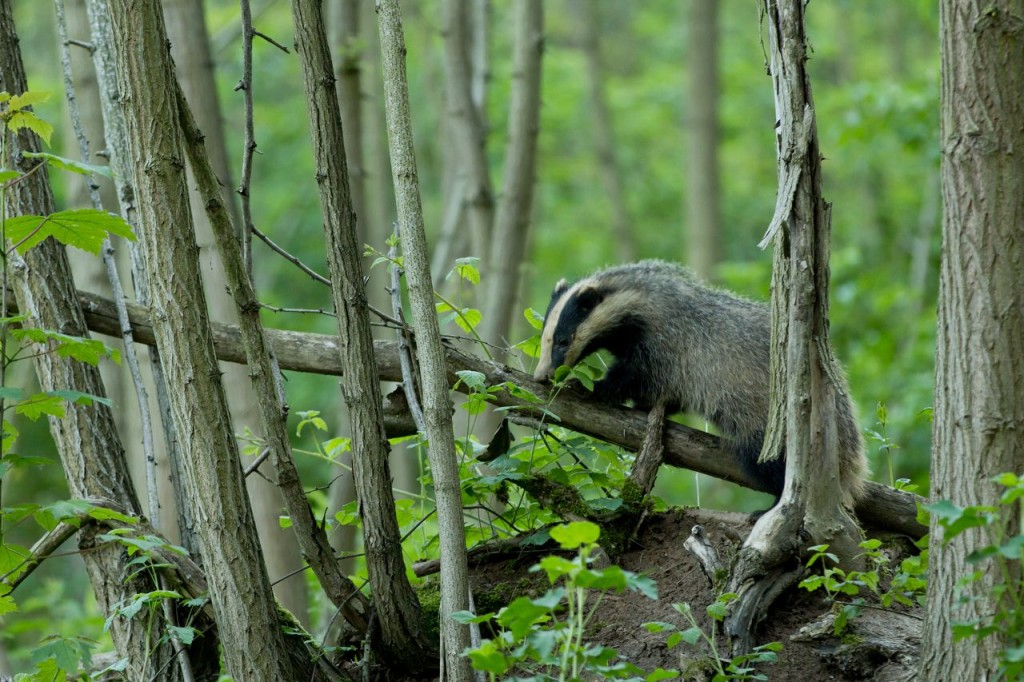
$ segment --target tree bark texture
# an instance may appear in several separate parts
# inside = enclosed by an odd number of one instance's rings
[[[113,172],[119,207],[123,218],[138,231],[138,218],[135,189],[127,146],[127,134],[114,64],[113,39],[106,0],[86,0],[93,49],[92,54],[99,87],[107,155]],[[167,523],[167,536],[175,539],[201,563],[191,510],[184,496],[184,467],[178,445],[178,439],[170,413],[170,400],[158,349],[152,345],[147,353],[153,381],[151,395],[155,396],[159,412],[164,446],[170,466],[171,492],[177,521],[176,528]],[[143,266],[137,242],[129,245],[133,289],[137,302],[148,306],[150,301],[148,274]]]
[[[160,4],[152,0],[111,0],[107,5],[113,37],[112,47],[138,201],[141,257],[149,274],[153,326],[171,398],[171,412],[180,442],[189,501],[196,526],[200,551],[209,580],[211,596],[223,642],[222,653],[228,672],[237,680],[292,679],[297,672],[288,663],[269,580],[262,558],[212,340],[188,200],[174,76]]]
[[[486,340],[503,348],[509,345],[508,338],[514,317],[513,311],[518,301],[519,283],[533,210],[533,199],[536,177],[537,138],[540,125],[541,64],[543,45],[543,13],[542,0],[517,0],[514,10],[515,36],[513,81],[509,108],[508,135],[501,199],[498,206],[486,270],[488,289],[482,337]]]
[[[348,408],[352,439],[353,473],[362,518],[367,566],[386,658],[400,669],[415,670],[424,663],[425,641],[421,631],[419,604],[406,575],[387,459],[389,448],[383,428],[382,401],[379,382],[373,367],[373,347],[357,235],[356,219],[351,200],[342,121],[321,5],[315,0],[292,0],[292,11],[296,29],[296,39],[309,107],[310,128],[317,170],[316,174],[327,243],[327,255],[332,281],[332,296],[337,316],[342,364],[346,368],[341,381],[342,396]]]
[[[398,0],[376,0],[381,40],[387,126],[407,284],[417,342],[416,353],[419,366],[429,459],[434,484],[442,563],[440,623],[445,672],[453,680],[469,680],[473,678],[468,659],[461,654],[469,644],[469,629],[451,619],[450,613],[468,609],[468,573],[460,482],[454,440],[451,403],[444,355],[435,308],[413,142],[405,61],[406,51]]]
[[[224,127],[214,75],[214,62],[201,0],[162,0],[163,8],[176,74],[202,136],[206,151],[218,182],[219,203],[237,227],[242,221],[227,152]],[[281,604],[304,623],[308,623],[308,592],[302,570],[302,553],[292,530],[281,528],[279,517],[283,502],[281,493],[277,486],[262,476],[249,476],[246,481],[263,555],[271,578],[292,577],[274,582],[274,592]],[[190,203],[200,257],[200,267],[211,315],[215,319],[229,322],[236,319],[236,311],[225,275],[226,270],[202,198],[197,190],[192,167],[187,170]],[[221,372],[232,420],[238,431],[247,426],[257,435],[261,434],[259,411],[252,395],[252,383],[245,368],[222,365]]]
[[[739,654],[752,649],[755,625],[764,618],[773,598],[801,573],[792,561],[813,544],[828,543],[832,552],[848,561],[858,554],[859,529],[843,508],[844,490],[840,483],[839,438],[835,392],[845,390],[828,343],[828,266],[830,231],[829,208],[822,196],[820,158],[810,81],[805,68],[807,53],[802,0],[766,0],[765,5],[777,121],[779,197],[769,232],[775,243],[772,284],[771,415],[768,430],[774,437],[766,441],[762,457],[779,457],[778,445],[784,442],[786,461],[785,485],[779,503],[760,518],[741,549],[728,589],[740,594],[725,624]]]
[[[98,498],[116,501],[137,516],[143,512],[131,482],[124,451],[110,408],[97,402],[87,406],[68,402],[63,417],[48,419],[72,498]],[[25,325],[77,336],[89,336],[64,247],[49,239],[20,257],[11,252],[12,283],[19,310],[30,317]],[[128,556],[120,544],[95,541],[95,532],[80,534],[79,545],[98,605],[103,613],[110,616],[124,603],[129,603],[134,595],[158,589],[146,572],[136,572],[124,580],[112,576],[124,576]],[[155,612],[151,630],[141,626],[138,622],[117,616],[110,619],[110,632],[119,655],[128,659],[134,677],[170,664],[173,648],[157,643],[166,625],[160,612]],[[77,391],[103,397],[105,393],[98,368],[61,356],[47,348],[39,348],[35,356],[36,371],[42,391]],[[10,0],[0,0],[0,90],[17,95],[28,90]],[[9,215],[48,215],[56,210],[45,167],[11,188],[5,198]],[[24,129],[17,134],[9,134],[5,144],[14,166],[25,173],[39,162],[19,158],[22,151],[40,152],[41,144],[34,134]],[[178,667],[168,666],[169,679],[177,679]]]
[[[1001,490],[991,479],[1002,472],[1020,473],[1024,463],[1024,258],[1024,12],[1022,0],[999,0],[992,2],[943,0],[940,4],[943,243],[939,291],[931,482],[933,499],[948,499],[959,505],[997,505]],[[999,609],[994,587],[1004,580],[993,567],[965,588],[967,600],[958,599],[957,581],[972,569],[965,556],[973,550],[1020,533],[1020,518],[1004,513],[998,532],[992,527],[973,529],[944,544],[937,542],[942,532],[933,519],[928,598],[920,679],[983,679],[994,676],[1001,646],[998,636],[954,642],[950,623],[983,620]]]
[[[293,458],[286,421],[288,410],[279,369],[259,318],[260,306],[246,270],[236,230],[221,199],[217,180],[204,148],[202,135],[190,113],[183,94],[179,98],[179,110],[191,167],[200,187],[198,191],[217,241],[225,276],[239,321],[239,329],[245,353],[251,392],[255,397],[259,418],[274,474],[275,499],[282,499],[294,528],[293,544],[302,551],[301,565],[307,562],[319,579],[328,598],[360,633],[366,629],[368,605],[354,585],[341,571],[334,557],[324,529],[313,516]]]
[[[687,127],[688,146],[686,175],[687,193],[686,208],[687,264],[702,277],[710,281],[721,256],[721,229],[719,211],[719,180],[718,147],[719,135],[718,106],[719,90],[717,44],[718,30],[717,26],[718,0],[692,0],[690,4],[689,25],[690,38],[688,96],[686,105],[689,112]]]

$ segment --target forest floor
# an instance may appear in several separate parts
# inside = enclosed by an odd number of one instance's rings
[[[604,594],[587,630],[587,641],[615,648],[621,657],[649,672],[658,667],[689,671],[676,679],[711,680],[713,674],[701,675],[701,666],[709,661],[707,645],[695,647],[682,643],[670,650],[666,644],[667,633],[650,633],[641,624],[653,621],[671,622],[683,631],[690,626],[672,604],[688,603],[704,632],[711,633],[711,620],[704,609],[717,597],[696,558],[682,546],[694,524],[701,524],[725,567],[752,527],[749,515],[694,509],[678,509],[646,518],[633,549],[619,558],[618,566],[655,580],[659,597],[656,601],[638,593]],[[777,663],[761,665],[757,671],[771,680],[798,680],[805,682],[832,680],[911,680],[922,609],[897,613],[865,608],[842,639],[831,636],[831,625],[819,623],[830,614],[831,606],[821,591],[813,593],[792,587],[772,606],[770,619],[760,628],[758,641],[782,643]],[[510,599],[520,595],[539,596],[550,587],[544,574],[528,570],[547,550],[511,558],[470,570],[474,595],[505,594]],[[716,641],[720,652],[728,649],[720,633]],[[820,631],[815,637],[797,635],[808,624],[804,632]],[[910,636],[895,635],[895,630],[909,630]],[[479,602],[478,611],[493,610]],[[895,625],[890,622],[894,617],[901,622]],[[888,639],[898,640],[890,648]],[[900,565],[897,557],[891,565]]]

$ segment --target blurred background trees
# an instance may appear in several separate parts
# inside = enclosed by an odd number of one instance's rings
[[[530,306],[543,312],[553,283],[626,258],[658,257],[689,263],[716,283],[752,297],[767,300],[771,257],[756,248],[775,206],[776,185],[772,98],[756,3],[733,0],[705,3],[545,0],[540,120],[531,223],[526,233],[520,283],[504,295],[514,301],[509,342],[520,341],[533,333],[518,311]],[[939,244],[938,121],[938,13],[926,0],[837,0],[811,4],[807,12],[826,197],[833,205],[831,340],[845,367],[865,431],[876,480],[904,477],[927,486]],[[464,27],[472,106],[481,129],[489,192],[501,193],[514,73],[514,2],[420,0],[403,4],[413,116],[427,230],[436,254],[435,281],[449,301],[481,308],[497,255],[474,249],[474,217],[450,102],[446,11],[458,5],[470,14]],[[253,58],[256,153],[250,206],[254,226],[318,271],[326,272],[304,96],[297,57],[257,38]],[[370,4],[324,0],[338,22],[336,67],[348,93],[361,92],[358,107],[346,98],[346,144],[360,204],[360,230],[372,247],[384,252],[394,213],[383,121],[376,25]],[[58,609],[64,623],[99,623],[83,577],[52,560],[18,599],[24,613],[4,629],[2,650],[17,659]],[[229,164],[236,179],[241,167],[243,122],[241,34],[236,1],[205,0],[205,16]],[[55,93],[38,112],[55,123],[64,117],[53,6],[37,0],[14,0],[30,87]],[[281,307],[331,310],[330,292],[255,241],[254,276],[264,301]],[[293,416],[315,409],[329,422],[327,434],[307,426],[295,440],[299,450],[344,434],[335,378],[290,374],[287,388]],[[655,493],[673,503],[748,509],[763,508],[767,499],[733,486],[663,469]],[[65,498],[67,488],[57,467],[15,472],[4,504]],[[253,0],[254,26],[285,47],[293,43],[293,30],[287,4]],[[314,505],[322,514],[338,471],[314,456],[299,460]],[[396,449],[399,510],[417,504],[419,463],[414,451]],[[267,326],[330,333],[336,322],[321,314],[263,313]],[[485,281],[476,289],[442,275],[462,256],[478,257]],[[22,451],[53,453],[44,423],[22,423]],[[82,202],[80,188],[55,175],[60,209]],[[375,270],[368,286],[371,303],[385,307],[384,278]],[[71,133],[59,126],[53,146],[63,148]],[[314,603],[308,616],[295,609],[306,622],[320,618],[322,605]],[[512,355],[508,363],[529,368],[530,359]],[[263,515],[273,525],[276,502]],[[700,6],[713,6],[718,16],[698,12]]]

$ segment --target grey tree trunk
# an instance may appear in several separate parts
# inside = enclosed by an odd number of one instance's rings
[[[1024,2],[1017,0],[986,2],[940,1],[941,77],[941,162],[943,254],[940,269],[931,481],[933,499],[949,499],[957,505],[998,505],[1001,491],[991,479],[1002,471],[1019,473],[1024,466],[1024,308],[1024,171],[1020,158],[1024,143],[1024,53],[1021,36]],[[941,531],[933,516],[928,600],[919,680],[994,678],[1000,648],[1006,645],[998,636],[955,642],[950,623],[985,619],[1001,608],[995,588],[1004,578],[991,568],[966,587],[966,600],[959,599],[956,584],[969,568],[966,559],[968,552],[1021,533],[1020,518],[1005,512],[998,526],[973,529],[942,545],[938,541]]]
[[[376,0],[381,41],[387,124],[406,275],[416,337],[416,354],[419,365],[430,461],[433,478],[440,539],[441,573],[441,593],[440,624],[445,672],[450,679],[462,682],[473,678],[468,659],[460,654],[469,644],[469,629],[450,619],[450,613],[468,609],[468,574],[461,492],[444,355],[435,309],[411,126],[405,58],[406,52],[398,0]]]
[[[859,529],[842,505],[836,392],[844,390],[828,342],[828,310],[830,211],[822,196],[820,156],[810,81],[805,69],[807,50],[802,0],[765,0],[765,12],[776,108],[779,186],[776,210],[763,244],[775,240],[772,286],[771,397],[770,415],[762,457],[779,457],[784,446],[786,461],[785,485],[779,503],[760,518],[740,551],[728,589],[740,595],[725,624],[737,653],[749,652],[753,645],[754,629],[781,591],[796,581],[802,572],[792,567],[792,559],[814,544],[827,543],[833,552],[848,562],[858,553]]]
[[[221,649],[227,672],[236,680],[292,679],[311,674],[311,668],[295,670],[295,661],[288,660],[240,466],[239,457],[214,350],[188,200],[173,70],[160,4],[154,1],[111,0],[107,5],[113,37],[112,50],[122,104],[140,219],[140,252],[150,279],[154,331],[166,372],[172,416],[180,440],[187,492],[219,630],[227,645]]]
[[[687,154],[686,249],[688,265],[705,279],[711,279],[715,268],[721,258],[721,229],[719,217],[718,118],[718,91],[717,24],[718,0],[692,0],[690,7],[689,33],[690,39],[689,70],[687,105],[689,113],[687,124],[688,150]]]
[[[131,177],[126,130],[114,66],[113,39],[105,0],[86,0],[91,33],[92,54],[99,87],[104,129],[105,148],[114,176],[115,186],[122,217],[137,230],[138,220],[136,209],[134,181]],[[197,562],[201,562],[193,530],[194,526],[190,508],[184,497],[184,476],[177,436],[170,413],[169,397],[158,349],[149,346],[141,357],[151,370],[152,385],[146,385],[148,395],[154,397],[159,411],[162,440],[161,452],[165,453],[170,471],[170,490],[166,485],[167,476],[157,476],[166,483],[160,489],[162,508],[175,511],[177,523],[172,525],[166,518],[162,519],[168,537],[176,540],[191,553]],[[138,250],[133,242],[129,248],[132,276],[132,286],[137,301],[145,306],[149,304],[148,276],[142,265]],[[165,504],[165,495],[173,496],[172,503]]]
[[[201,0],[163,0],[163,8],[176,74],[205,140],[205,145],[214,170],[220,181],[224,203],[236,226],[242,223],[227,153],[223,122],[214,76],[214,64]],[[302,556],[293,531],[281,528],[279,521],[283,500],[271,473],[266,476],[250,475],[246,481],[265,561],[271,579],[292,576],[274,584],[274,593],[283,606],[304,623],[308,623],[308,594],[302,568]],[[190,167],[187,173],[190,204],[199,247],[200,267],[211,318],[233,324],[237,319],[234,303],[228,293],[224,267]],[[238,432],[247,426],[258,436],[262,433],[248,368],[223,364],[221,371],[233,423]]]
[[[381,394],[375,370],[372,339],[357,240],[356,218],[351,201],[346,152],[338,96],[334,86],[330,52],[320,4],[315,0],[292,0],[292,12],[296,28],[298,49],[309,108],[309,117],[327,244],[327,252],[343,362],[347,369],[341,380],[342,394],[348,409],[352,433],[353,473],[362,520],[367,566],[386,660],[397,670],[413,671],[423,667],[427,646],[421,630],[419,603],[406,577],[388,464],[388,444],[384,433]]]
[[[123,449],[110,408],[97,402],[87,406],[67,402],[64,418],[50,418],[49,422],[72,497],[108,499],[135,516],[143,512],[132,484]],[[64,247],[49,239],[19,258],[11,252],[12,285],[20,312],[30,315],[26,326],[62,331],[68,335],[89,336]],[[95,526],[79,534],[79,545],[100,611],[109,616],[136,594],[158,589],[146,572],[133,572],[125,579],[128,557],[122,546],[97,540]],[[138,622],[114,616],[110,621],[110,632],[119,656],[129,659],[129,674],[134,677],[144,676],[148,666],[167,666],[168,679],[178,679],[178,667],[170,665],[174,653],[172,647],[157,642],[167,627],[161,613],[153,613],[152,628],[140,627]],[[40,347],[34,358],[40,386],[45,391],[73,390],[99,396],[106,395],[98,369]],[[10,0],[0,0],[0,90],[15,94],[28,90]],[[11,188],[5,198],[10,215],[32,214],[46,215],[56,210],[47,174],[44,168]],[[21,151],[40,151],[41,146],[34,134],[24,130],[6,139],[8,158],[17,159]],[[18,162],[19,170],[27,171],[35,162]]]

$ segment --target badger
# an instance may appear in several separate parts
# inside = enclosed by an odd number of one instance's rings
[[[664,400],[667,413],[684,412],[696,414],[717,426],[746,473],[778,498],[783,488],[785,468],[784,458],[758,464],[769,411],[770,310],[767,306],[709,286],[684,267],[660,261],[650,260],[603,269],[572,284],[562,280],[556,285],[542,327],[539,362],[533,378],[549,382],[560,365],[572,366],[595,351],[607,350],[615,359],[605,376],[594,384],[595,399],[618,404],[630,401],[645,411]],[[834,373],[843,383],[836,391],[840,478],[844,506],[851,509],[863,494],[866,463],[856,417],[842,373],[837,366]]]

